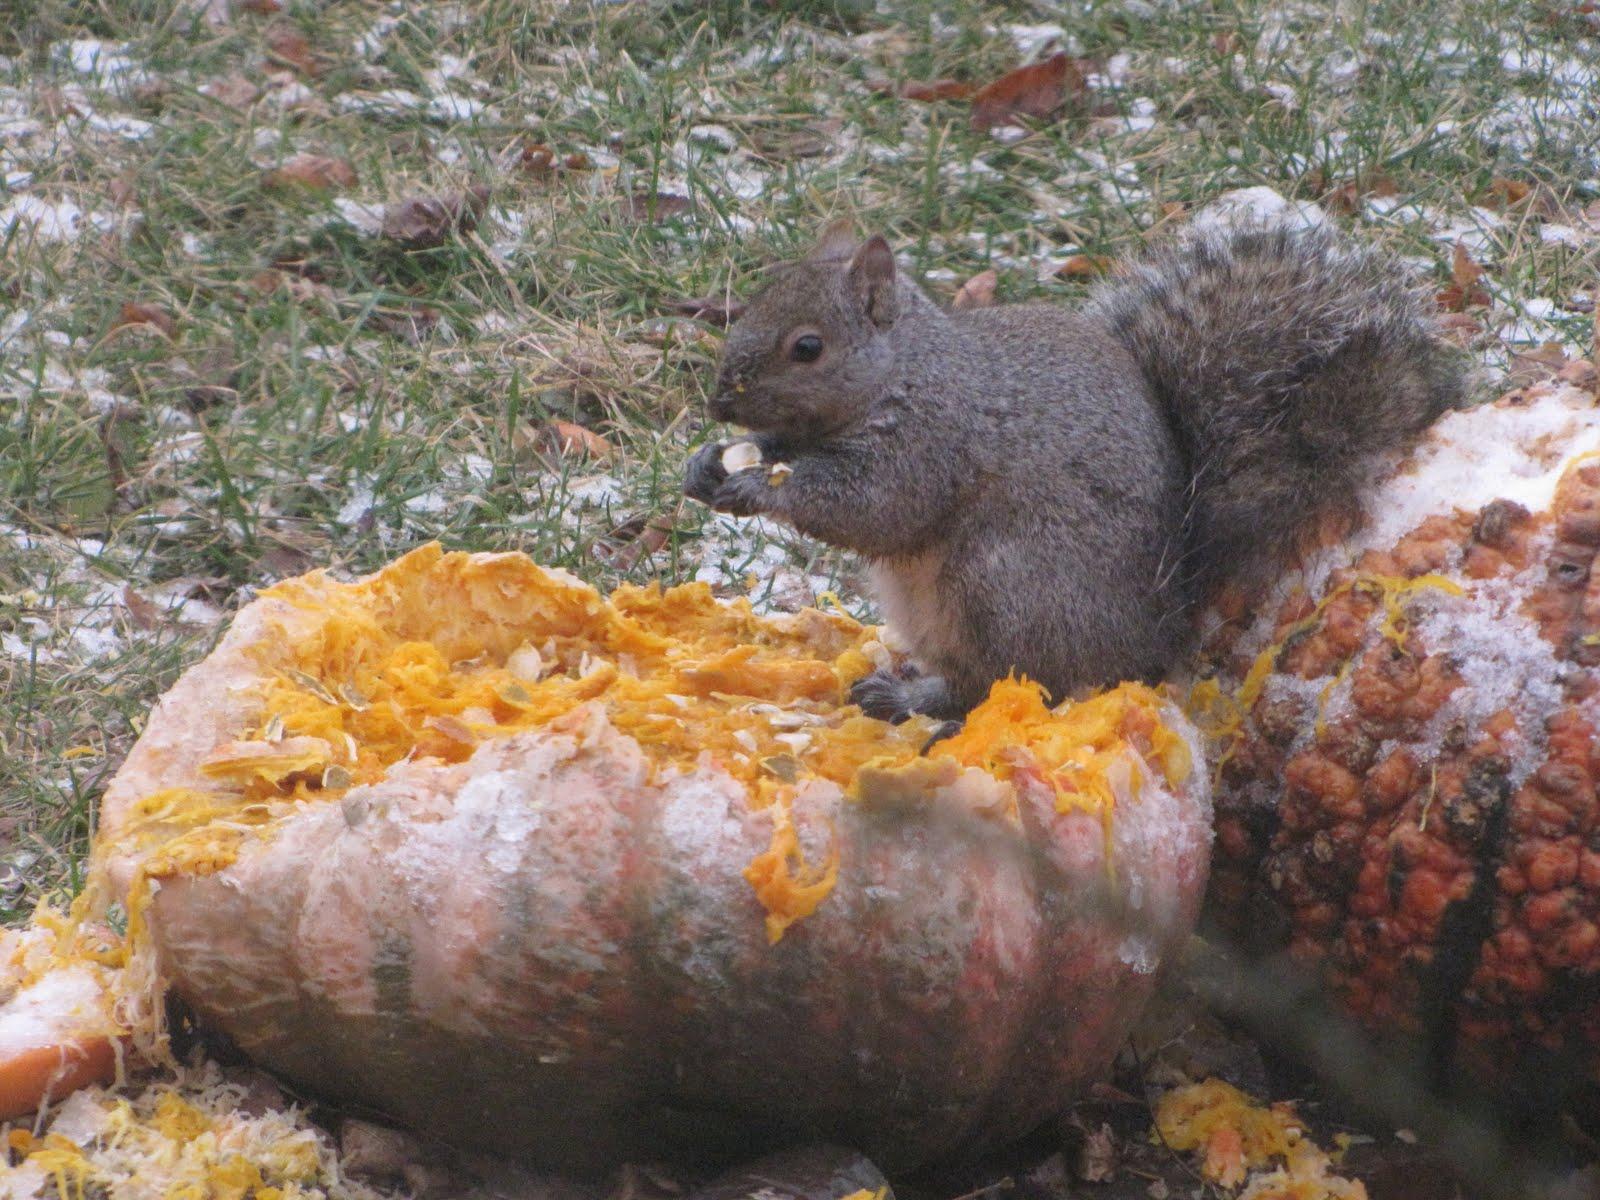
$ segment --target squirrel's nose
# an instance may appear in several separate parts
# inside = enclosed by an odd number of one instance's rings
[[[735,416],[741,399],[745,393],[747,386],[736,372],[724,371],[719,374],[715,390],[709,401],[708,406],[711,415],[718,420],[729,420]]]

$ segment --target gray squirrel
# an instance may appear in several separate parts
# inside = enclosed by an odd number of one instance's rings
[[[1431,335],[1424,305],[1390,263],[1318,226],[1258,222],[1200,227],[1098,288],[1081,312],[1041,303],[945,311],[900,272],[883,236],[858,241],[843,221],[830,226],[806,258],[777,268],[728,331],[710,414],[749,429],[767,469],[728,469],[726,442],[702,446],[687,466],[685,493],[726,514],[763,514],[865,558],[880,611],[911,649],[916,669],[878,671],[857,682],[851,697],[869,714],[898,722],[912,713],[959,718],[1011,671],[1038,681],[1056,698],[1126,679],[1159,680],[1181,664],[1194,639],[1194,615],[1222,586],[1265,572],[1322,513],[1353,514],[1370,459],[1404,445],[1465,394],[1460,358]]]

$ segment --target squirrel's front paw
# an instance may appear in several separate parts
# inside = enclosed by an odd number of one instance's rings
[[[748,516],[768,511],[772,508],[774,490],[768,483],[764,472],[752,470],[740,470],[726,476],[716,488],[707,502],[716,511],[735,516]]]
[[[714,507],[714,498],[718,489],[728,478],[728,473],[722,462],[722,455],[726,447],[721,443],[708,443],[700,448],[689,460],[686,470],[683,490],[688,497]]]

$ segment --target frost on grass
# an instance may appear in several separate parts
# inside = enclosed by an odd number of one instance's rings
[[[0,557],[5,558],[12,590],[0,593],[0,656],[22,663],[39,663],[60,668],[98,667],[159,636],[163,628],[168,634],[187,635],[212,629],[223,619],[223,611],[204,597],[193,577],[132,585],[111,572],[114,563],[128,573],[138,570],[138,556],[130,550],[110,548],[100,539],[38,534],[0,523]]]

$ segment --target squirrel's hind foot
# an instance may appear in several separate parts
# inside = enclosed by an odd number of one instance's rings
[[[912,675],[908,677],[886,670],[879,670],[858,680],[851,688],[850,697],[852,702],[860,706],[866,715],[898,724],[915,715],[948,716],[956,712],[951,691],[944,677],[933,675]]]

